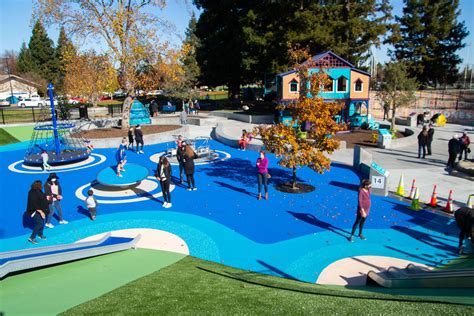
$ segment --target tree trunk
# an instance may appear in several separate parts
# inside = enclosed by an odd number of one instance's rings
[[[231,101],[240,99],[240,83],[234,82],[233,83],[229,83],[229,98]]]
[[[392,105],[392,109],[391,126],[391,131],[395,131],[395,126],[396,118],[395,120],[396,109],[395,105]]]
[[[293,167],[292,174],[292,187],[293,189],[297,189],[296,174],[296,167]]]
[[[130,127],[130,110],[133,99],[129,94],[124,101],[123,107],[122,109],[121,126],[122,130],[128,130]]]

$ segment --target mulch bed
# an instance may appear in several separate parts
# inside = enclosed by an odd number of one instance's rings
[[[356,130],[349,132],[336,134],[334,137],[339,140],[347,142],[346,143],[347,148],[354,148],[355,144],[363,147],[377,147],[377,143],[372,142],[373,138],[371,134],[378,133],[377,131],[367,130],[360,130]],[[396,136],[398,138],[405,137],[404,133],[397,131]]]
[[[289,193],[308,193],[314,191],[316,188],[314,186],[307,184],[301,183],[297,183],[295,189],[293,188],[292,183],[280,183],[282,184],[278,184],[275,186],[277,190],[282,192]]]
[[[125,137],[129,134],[127,130],[123,130],[119,128],[106,128],[102,129],[98,129],[83,131],[81,132],[81,136],[85,138],[95,139],[108,138],[121,137]],[[154,134],[159,133],[167,132],[179,129],[182,126],[178,125],[142,125],[141,128],[144,135]]]

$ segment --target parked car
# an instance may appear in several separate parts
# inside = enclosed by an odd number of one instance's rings
[[[121,90],[118,90],[114,92],[113,95],[114,100],[115,98],[119,98],[126,97],[127,95],[125,91]]]
[[[18,106],[23,108],[26,107],[41,107],[45,106],[45,102],[43,100],[34,98],[25,98],[18,102]]]
[[[146,94],[150,96],[159,95],[163,95],[163,90],[153,90],[151,91],[150,91]]]
[[[73,104],[86,103],[87,101],[86,99],[77,97],[72,97],[74,98],[70,98],[68,101],[69,104]]]

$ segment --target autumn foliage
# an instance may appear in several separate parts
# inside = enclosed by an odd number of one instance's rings
[[[308,166],[320,174],[330,169],[330,160],[324,153],[331,153],[339,147],[339,141],[331,136],[344,128],[333,120],[333,116],[339,114],[342,105],[332,102],[324,102],[323,98],[319,97],[320,88],[326,84],[329,78],[324,69],[310,74],[308,71],[313,63],[309,60],[298,67],[300,82],[300,96],[298,100],[286,106],[280,104],[278,109],[286,109],[290,111],[292,118],[292,123],[280,123],[273,125],[262,125],[255,128],[254,133],[259,134],[264,144],[265,149],[273,153],[279,158],[279,165],[293,170],[292,186],[296,190],[296,170],[301,167]],[[307,131],[302,131],[300,127],[293,127],[294,123],[303,124],[310,127]]]
[[[66,71],[66,75],[64,81],[64,90],[69,94],[75,96],[81,96],[87,98],[90,103],[97,105],[99,98],[104,92],[111,92],[118,88],[117,74],[111,63],[106,55],[98,55],[93,51],[80,54],[70,54],[65,57]]]

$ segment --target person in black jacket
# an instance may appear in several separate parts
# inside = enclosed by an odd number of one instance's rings
[[[44,227],[45,223],[45,219],[49,212],[49,207],[48,202],[45,195],[42,190],[42,183],[40,180],[36,180],[32,185],[28,193],[28,198],[26,212],[29,217],[32,218],[35,223],[32,233],[29,238],[28,241],[34,244],[37,244],[36,236],[43,240],[47,238],[43,234]]]
[[[172,207],[170,191],[170,186],[172,173],[170,164],[167,158],[164,155],[160,157],[155,176],[160,182],[161,187],[164,200],[163,207],[168,208]]]
[[[427,127],[425,126],[423,126],[423,128],[421,132],[419,133],[418,138],[418,158],[421,158],[421,151],[423,154],[422,158],[424,159],[426,155],[426,146],[428,142],[428,134]]]
[[[185,172],[188,184],[188,191],[193,191],[197,190],[196,186],[195,185],[194,173],[195,169],[194,159],[198,158],[197,154],[194,151],[191,146],[187,145],[184,145],[185,149],[184,150],[185,152],[183,158]]]
[[[456,166],[455,165],[456,158],[460,151],[461,145],[460,147],[460,142],[458,138],[458,135],[453,135],[452,139],[448,142],[448,150],[449,156],[447,164],[447,169],[452,169]]]
[[[140,154],[144,154],[143,148],[144,146],[143,133],[140,125],[137,125],[135,128],[135,140],[137,148],[137,153]],[[140,150],[140,146],[141,144],[141,148]]]
[[[428,134],[427,145],[427,155],[432,155],[431,145],[433,141],[434,133],[435,132],[432,124],[429,124]]]
[[[128,144],[127,148],[128,150],[132,150],[133,152],[134,136],[134,131],[133,127],[130,127],[128,133]]]
[[[457,226],[460,230],[458,248],[459,246],[459,253],[463,255],[463,245],[465,238],[472,239],[474,236],[472,236],[473,231],[474,219],[474,209],[466,207],[461,207],[454,213]]]
[[[186,147],[186,142],[183,141],[182,138],[177,140],[181,142],[178,142],[177,145],[177,153],[176,151],[177,159],[179,164],[179,168],[180,184],[184,183],[183,182],[184,164],[184,158]]]

